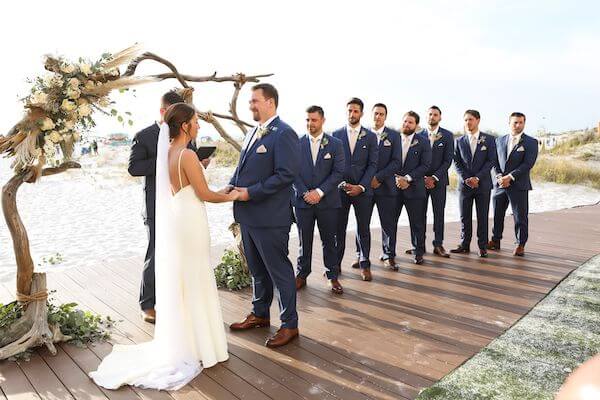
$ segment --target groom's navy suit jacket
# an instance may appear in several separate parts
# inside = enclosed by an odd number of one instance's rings
[[[495,164],[496,156],[495,140],[493,136],[480,132],[479,137],[474,156],[472,154],[469,141],[469,137],[465,134],[456,140],[454,159],[455,163],[455,167],[458,173],[460,180],[458,188],[461,193],[489,192],[492,188],[491,169]],[[471,177],[475,177],[479,178],[479,186],[475,190],[464,184],[464,180]]]
[[[298,136],[290,126],[277,117],[267,127],[267,133],[253,143],[251,147],[242,150],[238,166],[230,183],[235,186],[248,188],[250,200],[245,202],[236,201],[233,208],[235,221],[241,224],[256,228],[277,227],[290,227],[293,217],[291,200],[293,195],[292,184],[299,171],[300,161],[300,148]]]
[[[320,146],[317,156],[317,161],[313,165],[310,139],[308,134],[300,138],[300,143],[302,155],[300,172],[296,178],[294,184],[295,194],[293,203],[296,208],[308,208],[313,207],[305,201],[303,197],[306,192],[317,188],[324,192],[324,197],[315,207],[320,209],[323,208],[339,208],[341,205],[340,194],[338,188],[339,183],[342,181],[345,164],[344,154],[341,141],[327,134],[323,134],[323,140],[327,139],[327,144]]]

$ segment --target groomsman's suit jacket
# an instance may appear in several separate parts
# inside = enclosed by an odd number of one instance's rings
[[[351,155],[347,131],[346,126],[333,132],[332,136],[342,141],[345,154],[345,166],[343,180],[351,184],[360,185],[366,189],[363,195],[372,196],[371,181],[377,169],[378,150],[376,134],[362,126],[353,152]]]
[[[448,171],[449,167],[451,166],[454,155],[454,141],[453,134],[449,131],[440,127],[438,130],[438,138],[436,138],[431,149],[431,164],[429,169],[425,174],[425,176],[435,176],[438,180],[437,185],[442,185],[446,186],[449,184]],[[427,130],[423,130],[422,137],[429,141],[429,138]]]
[[[494,176],[499,175],[505,176],[510,175],[514,178],[507,190],[532,190],[530,175],[530,171],[533,167],[536,161],[538,154],[538,143],[536,139],[523,133],[520,140],[512,149],[510,155],[506,155],[511,138],[511,134],[496,138],[497,154],[497,160],[494,169]],[[499,192],[506,190],[499,187],[496,180],[494,178],[494,187]]]
[[[324,133],[318,153],[316,163],[313,164],[311,148],[310,135],[307,134],[300,139],[300,145],[302,154],[301,159],[300,172],[294,182],[295,194],[293,200],[294,206],[298,208],[309,208],[313,206],[304,201],[303,197],[306,192],[319,188],[325,195],[315,207],[320,209],[329,208],[339,208],[341,204],[338,186],[343,177],[345,166],[345,157],[341,140]]]
[[[496,156],[495,141],[494,136],[480,132],[478,141],[473,158],[467,133],[456,140],[454,160],[456,169],[459,176],[460,182],[458,186],[459,190],[464,193],[471,193],[491,191],[492,187],[491,169],[495,164]],[[464,180],[471,177],[475,177],[479,178],[479,186],[475,190],[464,184]]]
[[[395,183],[395,173],[400,170],[402,160],[401,141],[400,133],[387,127],[385,127],[378,145],[378,155],[377,168],[375,176],[382,185],[374,190],[375,195],[380,196],[395,196],[399,193]]]
[[[239,163],[230,184],[240,187],[247,187],[250,200],[245,202],[234,201],[234,217],[235,221],[254,228],[277,227],[289,227],[293,220],[291,201],[293,194],[292,184],[299,171],[300,161],[300,149],[298,136],[290,126],[277,117],[267,126],[267,133],[255,141],[250,148],[242,150]]]
[[[415,134],[412,140],[405,159],[396,175],[403,176],[409,175],[412,179],[408,188],[399,192],[407,199],[421,199],[426,197],[426,190],[424,180],[425,173],[429,170],[431,163],[431,149],[429,140],[418,134]],[[401,155],[402,153],[402,141],[400,140]]]

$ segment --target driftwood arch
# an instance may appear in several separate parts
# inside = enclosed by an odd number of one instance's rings
[[[45,159],[42,154],[37,165],[29,165],[20,170],[3,186],[1,199],[4,216],[12,239],[17,267],[17,300],[25,309],[23,317],[5,331],[0,332],[0,361],[38,345],[46,345],[52,354],[56,353],[53,343],[70,339],[60,333],[60,327],[47,325],[47,291],[45,273],[35,273],[29,245],[27,231],[19,215],[16,199],[18,190],[23,183],[31,183],[44,176],[54,175],[75,168],[82,168],[78,163],[67,159],[56,167],[43,168]],[[246,83],[256,83],[274,74],[248,75],[242,73],[226,76],[218,76],[216,72],[207,76],[196,76],[180,73],[172,62],[150,52],[146,52],[136,57],[130,57],[125,72],[117,74],[111,80],[134,78],[138,65],[147,60],[157,62],[167,67],[170,72],[145,76],[140,81],[161,81],[169,79],[176,79],[182,87],[182,94],[186,102],[193,103],[193,89],[189,83],[218,82],[216,83],[233,83],[233,91],[227,113],[220,113],[198,110],[199,118],[212,125],[222,138],[239,152],[242,147],[224,127],[220,121],[231,121],[244,136],[253,125],[239,118],[237,110],[239,94]],[[19,135],[19,123],[13,126],[5,136],[0,136],[0,152],[10,156],[15,156],[15,145],[24,140]],[[130,55],[136,51],[135,46],[118,54]],[[45,68],[50,71],[56,71],[57,66],[47,62]]]

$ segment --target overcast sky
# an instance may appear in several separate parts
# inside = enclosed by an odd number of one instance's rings
[[[423,116],[429,106],[436,103],[443,111],[442,125],[454,131],[462,129],[462,113],[467,108],[477,108],[482,114],[481,128],[506,132],[509,112],[520,111],[527,115],[527,132],[534,133],[541,129],[557,131],[596,126],[600,118],[600,3],[592,1],[483,1],[465,0],[443,1],[356,1],[334,2],[305,0],[301,2],[267,1],[201,1],[135,2],[105,0],[101,2],[11,2],[4,6],[1,28],[3,54],[0,98],[3,114],[0,129],[4,133],[17,121],[22,112],[22,105],[17,99],[29,90],[25,78],[43,74],[42,57],[47,52],[77,59],[80,55],[94,59],[106,51],[115,52],[136,42],[142,43],[144,48],[172,61],[182,73],[195,75],[245,73],[275,73],[268,80],[280,90],[280,115],[300,133],[304,133],[304,109],[313,103],[325,108],[328,131],[345,123],[345,104],[348,97],[356,96],[364,99],[368,112],[374,103],[383,102],[389,106],[389,125],[399,125],[403,113],[411,108]],[[136,96],[113,94],[119,110],[133,112],[134,127],[122,127],[115,121],[98,116],[97,133],[125,132],[131,134],[149,124],[158,115],[158,100],[163,92],[177,85],[175,80],[138,88]],[[196,104],[200,109],[226,112],[231,90],[229,84],[197,85]],[[246,105],[250,94],[247,89],[240,97],[241,117],[251,119]],[[140,73],[163,72],[165,67],[141,64]],[[371,118],[367,111],[362,124],[371,126]],[[203,131],[209,134],[210,128],[204,124]]]

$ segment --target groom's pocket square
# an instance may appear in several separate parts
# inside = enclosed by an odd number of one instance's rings
[[[389,140],[385,140],[384,142],[384,146],[387,147],[391,146],[391,142]]]
[[[524,146],[523,148],[522,146],[518,148],[517,151],[520,152],[525,151]]]
[[[326,159],[331,159],[331,155],[330,153],[326,153],[323,158]]]
[[[260,145],[255,152],[259,154],[266,153],[267,151],[266,147],[264,145]]]

